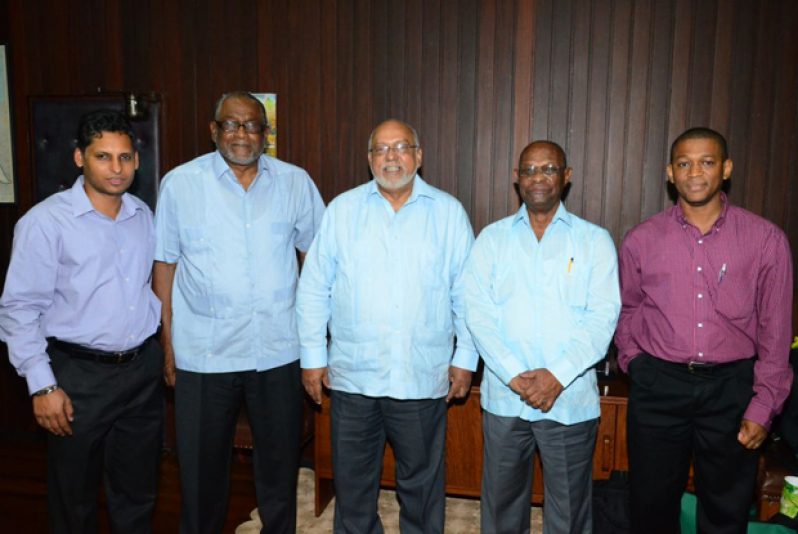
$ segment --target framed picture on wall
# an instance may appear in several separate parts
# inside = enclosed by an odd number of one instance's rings
[[[0,203],[15,203],[15,186],[13,160],[11,119],[6,49],[6,45],[0,45]]]
[[[266,109],[266,113],[269,125],[269,130],[267,133],[267,144],[266,153],[270,156],[277,157],[277,148],[276,150],[277,137],[276,100],[278,96],[274,93],[262,93],[252,92],[251,94],[261,101]]]

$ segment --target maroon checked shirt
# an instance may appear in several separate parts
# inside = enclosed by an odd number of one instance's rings
[[[619,262],[622,308],[615,337],[621,369],[627,371],[629,362],[642,352],[676,363],[702,362],[726,363],[758,355],[754,370],[754,395],[743,417],[768,428],[789,393],[793,376],[788,364],[791,336],[791,307],[793,292],[793,276],[790,248],[785,234],[774,224],[744,209],[731,205],[723,194],[723,211],[711,230],[704,235],[687,221],[679,204],[637,225],[625,237],[621,248]]]

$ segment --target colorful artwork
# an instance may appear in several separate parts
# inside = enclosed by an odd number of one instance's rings
[[[10,103],[7,74],[6,53],[6,47],[0,44],[0,203],[12,203],[15,201],[14,186],[14,175],[11,136]]]
[[[276,103],[277,95],[274,93],[257,93],[253,92],[252,95],[262,102],[266,110],[267,117],[270,128],[267,137],[267,144],[266,153],[270,156],[277,157],[277,148],[276,150],[277,134]]]

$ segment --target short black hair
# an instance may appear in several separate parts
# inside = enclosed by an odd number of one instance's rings
[[[694,139],[709,139],[713,140],[718,144],[721,151],[721,156],[723,161],[728,160],[728,153],[727,142],[723,135],[716,131],[707,127],[693,127],[680,134],[672,143],[670,151],[670,163],[674,161],[675,150],[678,144],[684,141]]]
[[[121,112],[107,109],[100,109],[85,114],[80,118],[76,136],[77,143],[77,147],[82,153],[91,144],[94,139],[101,137],[104,132],[109,132],[123,134],[128,136],[135,151],[137,138],[128,119]]]
[[[519,167],[520,169],[521,162],[526,151],[530,149],[535,145],[548,145],[555,150],[562,162],[562,167],[561,171],[564,172],[567,167],[567,159],[566,154],[563,148],[557,143],[553,141],[544,139],[542,140],[537,140],[533,141],[526,146],[521,152],[519,159]]]

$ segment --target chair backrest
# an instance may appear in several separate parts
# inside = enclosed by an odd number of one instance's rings
[[[30,130],[35,191],[35,200],[39,201],[54,193],[72,186],[80,171],[75,167],[72,155],[76,144],[75,133],[80,117],[87,112],[99,109],[126,111],[126,101],[123,94],[107,96],[55,96],[31,97],[29,101],[31,124]],[[140,117],[130,120],[138,138],[137,147],[140,163],[134,182],[129,191],[139,197],[154,210],[156,202],[160,175],[160,99],[155,95],[150,95],[137,101],[142,107]]]

